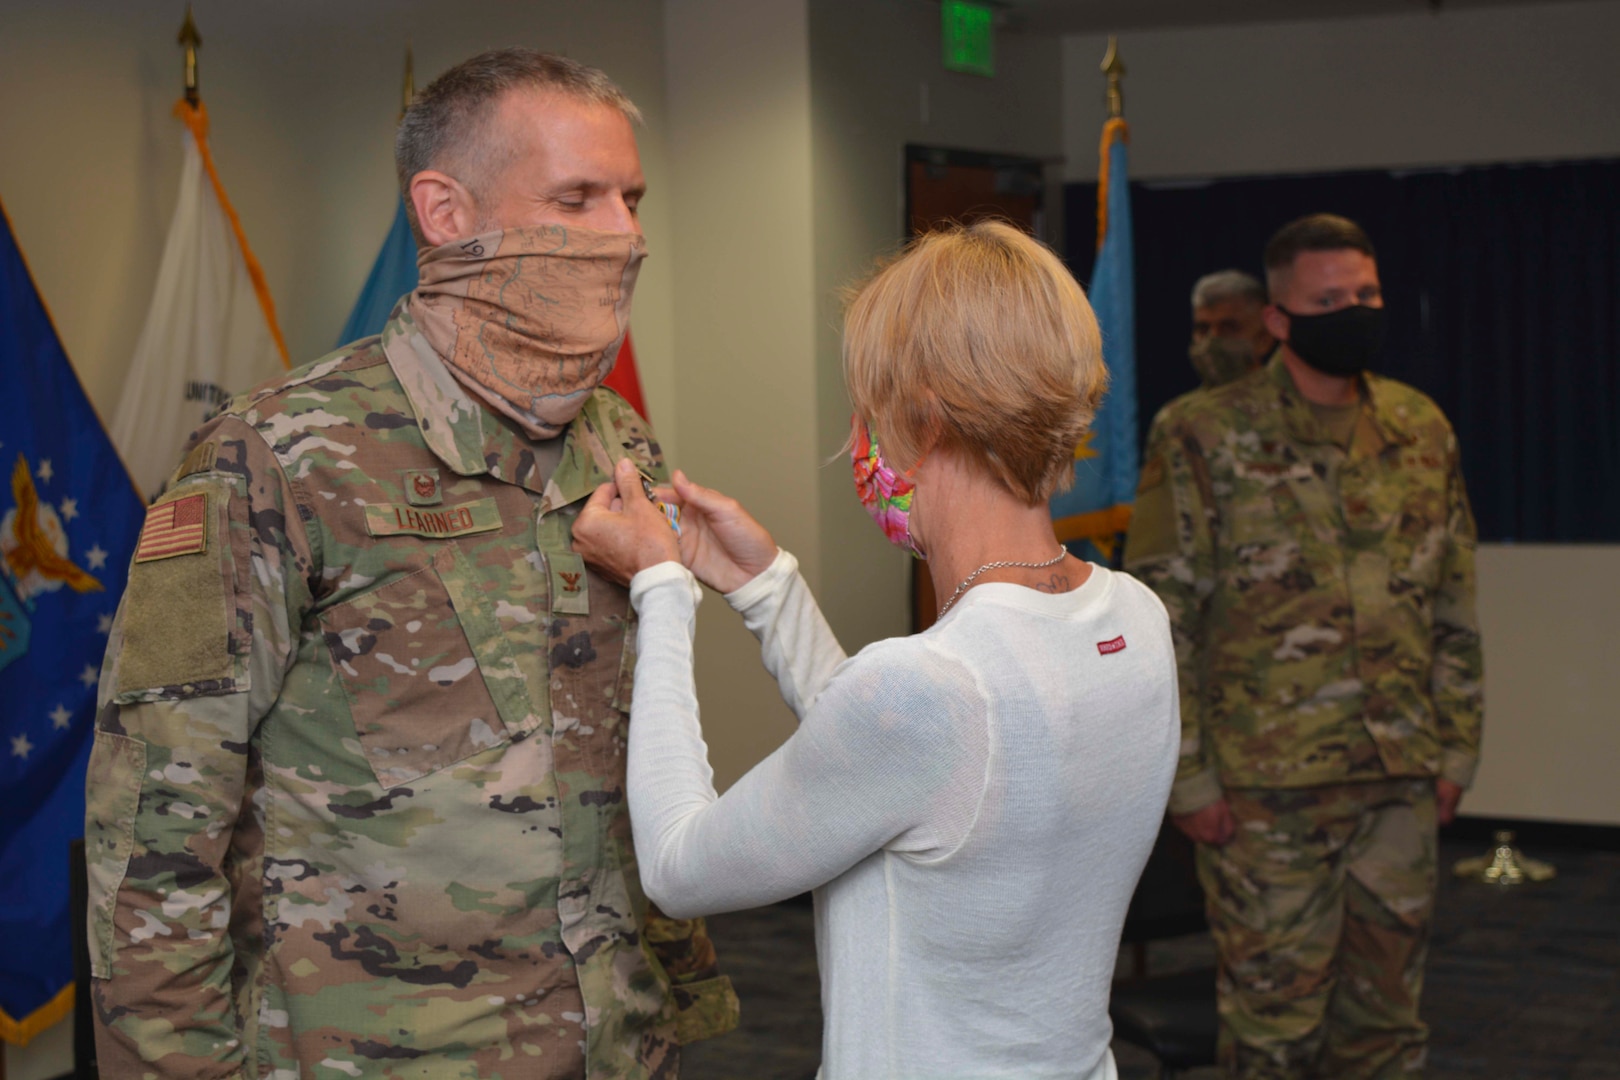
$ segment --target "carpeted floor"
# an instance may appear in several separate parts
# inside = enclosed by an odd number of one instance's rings
[[[1505,891],[1451,879],[1449,869],[1455,859],[1484,852],[1482,846],[1447,843],[1442,846],[1443,875],[1425,993],[1425,1015],[1431,1028],[1430,1080],[1461,1078],[1620,1080],[1620,852],[1532,850],[1527,853],[1555,863],[1560,875],[1552,882]],[[743,1027],[727,1037],[688,1048],[681,1073],[686,1080],[811,1080],[819,1062],[820,1009],[810,906],[789,904],[712,918],[709,924],[743,1003]],[[1149,950],[1149,971],[1162,972],[1210,965],[1214,956],[1206,937],[1153,942]],[[1122,1080],[1143,1080],[1157,1074],[1152,1057],[1134,1047],[1115,1045]],[[1187,1073],[1187,1080],[1207,1080],[1215,1071]]]

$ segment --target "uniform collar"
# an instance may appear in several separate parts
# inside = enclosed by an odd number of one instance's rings
[[[588,415],[596,410],[584,409],[558,438],[563,442],[556,466],[547,477],[536,462],[539,445],[506,424],[468,393],[429,344],[408,311],[408,298],[399,301],[381,333],[384,353],[407,398],[429,450],[454,472],[467,477],[487,474],[542,495],[542,514],[587,497],[597,485],[612,478],[612,463],[602,435]]]
[[[1330,436],[1316,419],[1307,400],[1300,393],[1283,360],[1280,345],[1272,355],[1265,368],[1268,377],[1277,393],[1291,438],[1298,443],[1327,444],[1331,442]],[[1364,372],[1360,378],[1364,419],[1368,421],[1381,444],[1373,449],[1375,453],[1387,446],[1409,444],[1416,439],[1390,410],[1385,380],[1378,375]]]

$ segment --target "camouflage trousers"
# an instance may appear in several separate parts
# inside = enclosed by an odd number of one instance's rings
[[[1236,837],[1224,847],[1199,846],[1198,867],[1218,956],[1219,1058],[1226,1074],[1239,1077],[1414,1077],[1422,1074],[1428,1029],[1417,1016],[1437,877],[1436,806],[1433,781],[1408,779],[1297,789],[1232,789],[1225,793],[1237,824]]]

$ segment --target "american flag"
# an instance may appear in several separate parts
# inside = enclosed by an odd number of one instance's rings
[[[135,557],[136,562],[151,561],[206,550],[206,523],[207,495],[196,494],[153,506],[147,512]]]

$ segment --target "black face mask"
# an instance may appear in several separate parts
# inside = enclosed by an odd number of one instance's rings
[[[1287,345],[1308,365],[1325,374],[1343,377],[1352,376],[1372,365],[1382,347],[1386,328],[1385,309],[1354,305],[1330,313],[1318,315],[1301,315],[1282,309],[1290,321]]]

